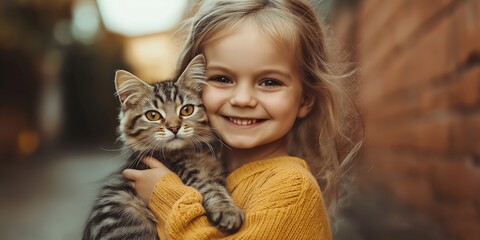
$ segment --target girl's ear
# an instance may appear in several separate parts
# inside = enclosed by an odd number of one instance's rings
[[[302,118],[306,116],[311,110],[313,107],[315,100],[315,99],[313,96],[309,95],[304,95],[301,100],[300,106],[297,112],[297,118]]]

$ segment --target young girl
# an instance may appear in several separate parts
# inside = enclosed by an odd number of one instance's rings
[[[330,206],[337,191],[335,186],[351,161],[360,144],[347,137],[346,119],[351,119],[341,81],[347,77],[333,73],[321,27],[312,7],[302,0],[224,0],[219,1],[206,1],[191,20],[185,46],[179,62],[179,72],[183,70],[194,56],[203,53],[207,59],[206,73],[208,81],[202,96],[211,125],[219,134],[225,146],[221,155],[229,173],[226,184],[235,201],[245,214],[244,223],[238,232],[231,234],[223,232],[209,223],[202,205],[201,195],[195,189],[185,186],[178,177],[155,159],[147,158],[143,161],[152,169],[144,170],[124,170],[124,176],[134,181],[134,185],[140,197],[149,204],[158,221],[158,233],[162,239],[332,239],[324,198]]]

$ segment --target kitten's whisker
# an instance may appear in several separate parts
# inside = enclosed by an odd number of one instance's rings
[[[197,148],[198,146],[198,151],[202,151],[204,149],[204,145],[208,147],[209,151],[214,159],[216,155],[213,146],[209,143],[208,139],[201,135],[197,135],[192,137],[192,142],[194,143],[194,147]]]
[[[139,153],[139,154],[135,156],[135,157],[130,164],[129,168],[134,168],[136,167],[139,160],[140,158],[141,160],[141,156],[142,152]]]
[[[165,144],[161,144],[160,149],[160,155],[162,159],[164,159],[168,160],[167,156],[166,158],[165,149]]]
[[[141,159],[146,155],[144,150],[140,150],[142,151],[138,151],[138,155],[132,160],[129,166],[131,168],[138,168],[139,164],[141,163]],[[132,147],[141,145],[146,146],[148,146],[155,140],[151,139],[143,139],[131,145]]]
[[[130,158],[134,153],[134,152],[130,150],[126,150],[120,155],[119,156],[119,157],[122,156],[126,155],[128,160],[129,158],[130,160]]]
[[[202,143],[203,141],[201,140],[201,136],[197,135],[196,136],[192,136],[192,138],[191,139],[195,147],[195,151],[197,152],[202,150]]]
[[[110,152],[115,152],[123,150],[121,149],[123,148],[108,149],[104,147],[99,147],[100,150]]]
[[[145,158],[146,156],[153,157],[154,154],[159,143],[159,141],[154,140],[156,139],[152,139],[148,142],[148,146],[153,146],[151,145],[155,146],[144,152],[143,153],[143,154],[139,162],[137,163],[139,164],[141,163],[141,159]]]
[[[151,150],[149,156],[150,157],[154,158],[154,155],[156,151],[157,153],[157,148],[160,146],[161,142],[157,141],[156,142],[154,146]],[[163,144],[162,145],[163,147]]]
[[[192,144],[189,144],[193,147],[187,149],[190,151],[197,152],[197,149],[199,149],[198,142],[197,143],[196,138],[199,136],[194,136],[196,135],[192,136],[189,138],[189,142]]]
[[[217,129],[216,129],[212,127],[212,131],[214,132],[213,135],[213,137],[221,143],[223,147],[224,146],[228,148],[228,149],[232,149],[227,145],[225,144],[219,136]]]
[[[116,138],[114,144],[116,144],[120,141],[121,142],[123,142],[121,136],[120,136]]]
[[[207,147],[208,147],[213,158],[217,157],[216,156],[216,155],[215,151],[213,147],[207,140],[203,139],[200,139],[204,141],[205,145],[207,145]]]

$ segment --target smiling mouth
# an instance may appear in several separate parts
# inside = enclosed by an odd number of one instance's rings
[[[254,124],[265,120],[262,119],[252,119],[242,118],[230,117],[226,117],[229,121],[237,125],[244,126],[246,126]]]

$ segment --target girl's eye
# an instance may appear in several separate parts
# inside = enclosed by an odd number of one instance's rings
[[[145,112],[145,114],[146,118],[151,121],[156,121],[161,119],[162,117],[162,116],[159,112],[152,110]]]
[[[279,81],[274,79],[267,79],[260,82],[260,86],[273,87],[277,86],[281,86],[283,85],[282,82]]]
[[[181,108],[180,113],[181,116],[189,116],[193,113],[194,109],[194,106],[189,104],[190,105],[186,105]]]
[[[212,76],[214,77],[210,77],[208,80],[214,81],[218,83],[225,84],[232,83],[232,82],[228,77],[224,76]]]

